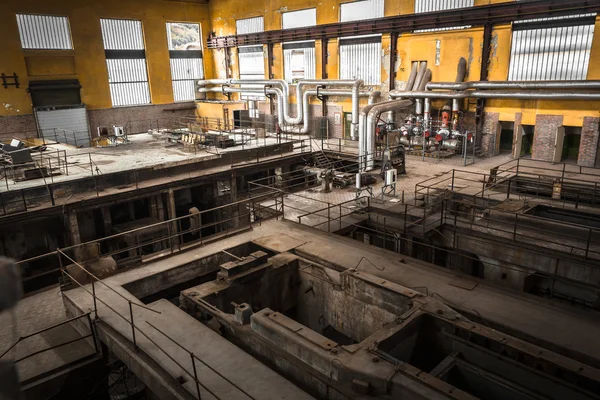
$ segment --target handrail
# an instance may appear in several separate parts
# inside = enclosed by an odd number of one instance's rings
[[[16,341],[4,352],[0,356],[0,360],[8,353],[17,345],[21,342],[29,338],[40,334],[66,324],[80,319],[86,317],[90,315],[90,312],[74,317],[39,330],[21,337]]]

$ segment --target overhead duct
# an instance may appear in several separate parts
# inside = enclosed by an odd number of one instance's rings
[[[289,114],[289,108],[290,100],[289,85],[286,80],[266,79],[254,79],[250,80],[230,79],[210,79],[208,80],[199,80],[197,83],[200,88],[200,93],[207,85],[229,85],[253,85],[274,86],[279,87],[283,93],[283,104],[282,102],[283,113],[279,114],[282,120],[279,122],[293,125],[301,124],[304,118],[303,102],[301,100],[303,96],[303,88],[310,85],[317,86],[347,86],[352,87],[352,92],[356,98],[364,81],[360,80],[300,80],[296,86],[296,102],[297,116],[293,119]],[[358,115],[359,107],[357,100],[352,113],[357,116],[353,121],[353,132],[357,131],[358,127]],[[254,92],[251,90],[244,90],[244,92]]]
[[[308,90],[303,93],[302,102],[303,106],[307,111],[306,118],[303,118],[303,123],[302,128],[298,129],[296,125],[281,125],[282,131],[292,133],[304,134],[308,132],[309,128],[309,97],[320,95],[327,96],[352,97],[353,104],[353,110],[360,107],[354,105],[359,103],[359,97],[369,97],[369,101],[371,102],[380,95],[380,92],[373,92],[359,91],[356,96],[354,91],[335,90],[323,89]],[[278,116],[284,112],[285,96],[281,88],[267,87],[263,89],[255,88],[245,88],[222,86],[223,87],[203,88],[197,89],[201,93],[241,93],[272,94],[277,96]]]
[[[471,89],[492,90],[539,90],[568,89],[585,89],[596,90],[600,89],[600,80],[590,80],[588,81],[510,81],[506,82],[502,81],[478,81],[458,83],[444,82],[432,82],[427,85],[427,90],[447,90],[462,91]]]

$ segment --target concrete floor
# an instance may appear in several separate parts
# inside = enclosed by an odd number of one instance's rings
[[[446,270],[391,252],[360,243],[346,238],[330,235],[287,221],[272,221],[247,232],[161,260],[149,263],[142,267],[130,270],[106,279],[106,283],[132,301],[138,301],[122,286],[142,277],[157,273],[239,244],[258,239],[276,241],[284,235],[296,239],[298,244],[295,250],[300,255],[341,268],[354,268],[435,297],[454,307],[480,316],[488,321],[521,333],[528,337],[534,337],[542,343],[549,343],[600,360],[600,342],[596,340],[600,332],[600,319],[596,313],[564,307],[536,297],[499,289],[479,280],[468,280],[469,285],[459,284],[466,279]],[[106,307],[100,306],[99,316],[126,337],[131,337],[129,324]],[[98,293],[101,298],[125,316],[128,312],[127,302],[107,289],[101,289]],[[85,311],[93,308],[91,296],[81,289],[67,291],[65,295]],[[154,314],[135,306],[135,320],[142,323]],[[174,336],[180,327],[165,325],[165,332]],[[154,352],[157,362],[166,362],[166,356]],[[151,328],[141,328],[149,333]],[[463,288],[469,286],[470,290]]]
[[[542,343],[549,343],[600,360],[600,342],[596,340],[600,333],[600,319],[596,313],[562,306],[533,296],[505,291],[479,280],[468,280],[469,285],[459,284],[466,279],[447,270],[401,255],[357,242],[347,238],[331,235],[288,221],[269,221],[249,231],[169,257],[149,262],[138,268],[130,269],[103,281],[130,301],[142,304],[122,286],[150,275],[162,272],[249,241],[258,240],[277,244],[285,235],[290,238],[298,254],[340,268],[354,268],[435,297],[454,307],[480,316],[488,321],[537,339]],[[188,320],[177,308],[159,302],[149,305],[163,313],[159,316],[134,305],[134,319],[141,330],[170,351],[174,349],[168,340],[146,325],[145,320],[160,323],[165,332],[187,348],[199,352],[204,351],[202,336],[203,328],[195,319],[185,323],[186,327],[168,322],[177,319]],[[26,298],[17,306],[16,313],[23,334],[65,319],[65,309],[56,288]],[[186,374],[139,333],[138,333],[139,346],[175,377]],[[128,322],[99,302],[99,314],[103,321],[127,338],[131,338],[131,328]],[[97,285],[97,296],[125,317],[129,315],[128,302],[107,288]],[[64,294],[83,311],[90,311],[94,308],[91,296],[82,289],[72,289]],[[5,344],[12,335],[12,326],[8,314],[0,315],[0,337]],[[205,373],[203,384],[214,390],[233,390],[223,385],[222,378],[211,378]],[[191,372],[191,364],[185,352],[175,351],[173,355]],[[235,381],[246,390],[253,390],[253,379],[245,377]],[[279,385],[273,385],[274,397],[267,397],[261,391],[263,398],[279,398],[275,394],[283,392]],[[195,393],[195,387],[189,382],[185,385],[191,393]],[[281,387],[295,390],[293,385],[289,386],[282,380]],[[194,330],[199,330],[197,335],[183,335]],[[206,361],[216,360],[207,352]],[[41,338],[42,343],[53,342],[47,338]],[[231,365],[223,368],[223,373],[232,369]],[[84,349],[71,349],[80,355]],[[267,376],[273,372],[267,371],[258,375]],[[59,362],[62,355],[54,354]],[[231,361],[239,362],[235,355]]]
[[[159,168],[163,165],[172,165],[183,164],[220,157],[231,152],[262,147],[276,144],[280,141],[275,137],[270,137],[251,140],[247,143],[224,149],[200,149],[195,152],[183,152],[183,145],[171,143],[157,139],[151,134],[144,133],[128,136],[130,143],[112,147],[102,147],[80,148],[59,143],[48,145],[48,150],[42,154],[45,158],[52,157],[52,166],[57,165],[56,156],[57,151],[66,151],[68,167],[68,175],[64,174],[45,178],[46,183],[64,182],[92,175],[92,169],[95,175],[131,170],[152,166]],[[15,182],[9,178],[7,187],[6,179],[0,186],[0,192],[11,190],[15,190],[44,185],[44,178]],[[306,135],[289,135],[282,138],[281,142],[295,140],[308,139]],[[241,143],[242,135],[231,134],[230,137]],[[93,164],[90,169],[90,158]]]
[[[65,321],[67,318],[61,294],[59,288],[52,288],[21,300],[13,311],[0,313],[0,354],[4,353],[18,338],[59,323]],[[86,341],[82,340],[38,354],[19,363],[18,368],[20,380],[24,381],[70,363],[95,352],[94,348]],[[82,336],[70,325],[66,324],[24,340],[17,345],[2,359],[7,360],[18,359],[38,351],[64,343]]]

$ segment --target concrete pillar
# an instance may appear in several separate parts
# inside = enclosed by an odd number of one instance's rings
[[[81,238],[79,228],[77,215],[76,211],[72,210],[68,213],[67,224],[67,229],[69,233],[69,237],[72,245],[77,245],[81,244]],[[83,261],[81,258],[82,253],[81,248],[76,248],[76,250],[70,254],[66,254],[72,257],[77,261]]]
[[[128,205],[129,216],[132,221],[136,219],[135,216],[135,203],[134,201],[130,201],[129,200]]]
[[[103,207],[100,209],[103,222],[105,236],[110,236],[112,229],[112,219],[109,207]],[[116,250],[115,245],[114,247],[115,241],[111,240],[106,241],[109,252]]]
[[[168,193],[168,216],[169,220],[176,218],[176,207],[174,190],[169,188]],[[175,235],[178,231],[178,222],[174,222],[170,224],[170,234]],[[173,249],[179,246],[179,237],[175,237],[171,239],[171,245]]]
[[[237,193],[237,173],[234,171],[231,176],[230,190],[231,198],[232,203],[236,202],[238,198]],[[240,208],[238,203],[238,205],[232,206],[232,220],[233,218],[232,225],[233,229],[237,229],[240,225],[240,211],[239,213]]]

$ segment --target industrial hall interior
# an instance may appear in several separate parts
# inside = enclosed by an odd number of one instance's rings
[[[600,400],[600,0],[56,0],[5,0],[0,15],[0,330],[0,400],[397,400]]]

